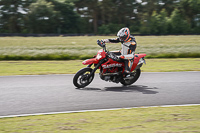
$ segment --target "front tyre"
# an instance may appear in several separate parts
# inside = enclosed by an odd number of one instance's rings
[[[84,68],[78,71],[75,75],[73,79],[73,83],[75,87],[76,86],[78,88],[83,88],[91,83],[94,77],[94,73],[89,79],[87,77],[89,76],[93,69],[88,67]]]
[[[129,78],[127,79],[124,78],[121,82],[121,84],[126,85],[124,86],[129,85],[130,85],[136,82],[140,76],[141,72],[141,70],[139,69],[135,69],[137,70],[134,70]]]

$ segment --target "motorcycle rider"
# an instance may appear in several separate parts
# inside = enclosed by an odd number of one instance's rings
[[[125,27],[121,29],[120,29],[117,34],[117,38],[113,39],[103,39],[102,41],[105,43],[117,43],[121,42],[121,51],[117,52],[114,52],[114,54],[118,55],[116,60],[119,61],[124,61],[125,65],[125,72],[124,70],[125,75],[123,76],[128,76],[126,75],[130,74],[130,68],[134,60],[135,49],[136,49],[137,44],[134,36],[130,35],[130,31],[129,28]]]

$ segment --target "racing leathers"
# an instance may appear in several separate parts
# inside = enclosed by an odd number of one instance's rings
[[[124,60],[125,66],[125,72],[130,72],[130,68],[132,65],[134,58],[135,51],[137,44],[135,38],[135,37],[130,35],[128,40],[126,41],[120,41],[120,39],[119,38],[111,39],[104,39],[103,41],[106,43],[117,43],[121,42],[121,51],[117,53],[114,54],[121,55],[117,57],[122,60],[123,62]]]

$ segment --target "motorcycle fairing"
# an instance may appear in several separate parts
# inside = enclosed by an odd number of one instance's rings
[[[96,58],[93,58],[85,60],[81,63],[84,65],[89,65],[95,63],[93,64],[97,64],[99,62]]]
[[[146,56],[146,54],[135,54],[133,65],[132,64],[131,71],[133,71],[135,69],[141,57],[142,58]]]
[[[122,67],[124,69],[124,62],[118,62],[113,60],[109,58],[109,60],[101,65],[101,66],[103,69],[103,73],[106,73],[107,69],[118,67]],[[123,71],[124,71],[125,70],[123,70]]]
[[[101,60],[101,59],[105,58],[107,53],[102,49],[100,49],[97,54],[96,57],[97,60]]]
[[[110,66],[111,69],[112,65],[114,67],[122,67],[124,72],[124,62],[118,62],[111,59],[109,59],[109,60],[101,65],[102,67],[103,68],[106,68],[104,69],[103,70],[103,73],[106,72],[106,71],[109,66]],[[135,54],[134,61],[132,65],[128,67],[131,67],[131,72],[135,69],[138,64],[138,63],[141,57],[142,58],[146,56],[146,54]],[[85,60],[81,63],[84,65],[97,64],[98,64],[99,60],[96,59],[96,58],[93,58]],[[105,57],[105,54],[103,50],[99,50],[97,55],[97,57],[99,53],[100,54],[104,57]],[[103,67],[103,66],[107,66],[107,68],[105,67]],[[130,62],[131,64],[131,61]]]
[[[99,60],[100,60],[106,57],[106,52],[102,49],[100,49],[95,57],[95,58],[88,59],[83,61],[82,64],[84,65],[97,64],[98,64]]]

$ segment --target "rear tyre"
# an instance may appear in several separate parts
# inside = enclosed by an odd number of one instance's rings
[[[75,87],[76,86],[78,88],[83,88],[91,83],[94,77],[94,73],[88,80],[87,77],[89,76],[93,69],[88,67],[84,68],[78,71],[75,75],[73,79],[73,83]]]
[[[124,78],[120,83],[124,85],[124,86],[129,85],[130,85],[136,82],[140,76],[141,72],[141,70],[140,69],[136,69],[135,71],[134,69],[134,73],[133,71],[130,77],[131,78],[126,79]]]

